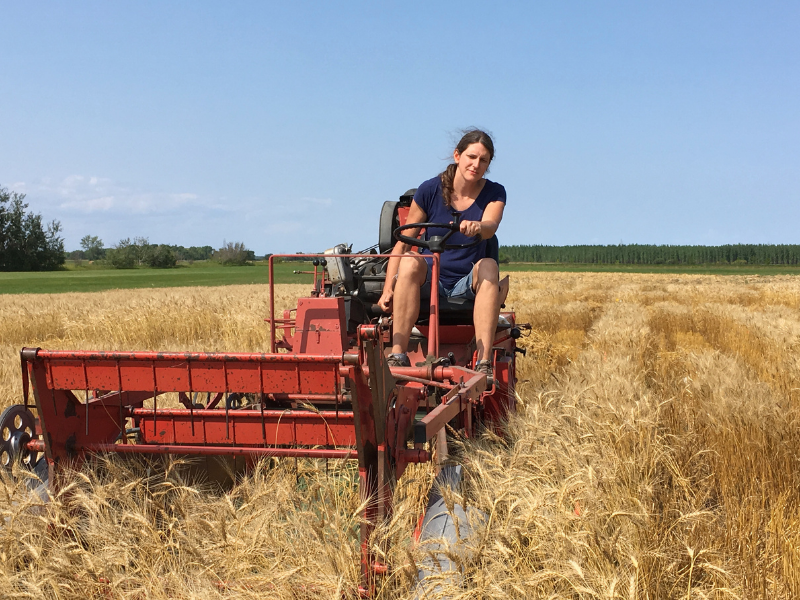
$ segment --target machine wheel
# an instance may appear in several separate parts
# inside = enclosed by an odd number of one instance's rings
[[[379,222],[379,254],[391,252],[395,242],[393,235],[393,231],[399,224],[397,217],[397,209],[400,202],[394,201],[385,201],[382,207]]]
[[[39,452],[29,452],[27,445],[30,440],[36,438],[35,423],[35,417],[24,405],[12,405],[4,410],[0,418],[0,465],[10,471],[15,461],[19,461],[22,466],[32,469],[39,459]]]
[[[34,473],[36,477],[25,480],[28,488],[36,493],[43,501],[47,501],[48,465],[42,453],[28,451],[27,444],[30,440],[37,438],[36,429],[36,421],[34,415],[24,405],[12,405],[4,410],[0,418],[0,466],[10,474],[15,462]]]
[[[461,586],[463,574],[458,564],[449,557],[456,554],[467,560],[469,551],[468,543],[474,534],[469,519],[486,515],[474,508],[465,509],[461,504],[453,503],[452,511],[448,510],[444,497],[448,489],[460,494],[464,468],[460,465],[450,465],[443,468],[434,480],[429,495],[429,499],[420,529],[419,543],[428,542],[424,548],[428,553],[421,563],[418,573],[415,600],[421,600],[430,596],[439,597],[442,584]],[[427,582],[428,576],[432,576],[432,580]]]

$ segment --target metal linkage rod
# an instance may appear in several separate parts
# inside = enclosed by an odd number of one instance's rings
[[[326,459],[355,459],[358,452],[354,449],[296,448],[258,448],[223,446],[173,445],[151,444],[120,444],[98,443],[86,445],[83,450],[88,452],[101,453],[148,454],[176,454],[214,456],[246,456],[315,458]],[[29,442],[27,446],[30,451],[39,452],[44,452],[44,441],[37,439]]]
[[[352,412],[334,411],[288,410],[253,410],[239,409],[230,413],[232,419],[257,419],[261,418],[291,420],[303,420],[316,421],[348,417],[352,422]],[[191,412],[198,418],[224,418],[224,412],[219,409],[197,409],[193,410],[176,408],[162,408],[157,411],[149,408],[135,408],[128,411],[128,415],[136,418],[145,417],[152,417],[156,415],[160,418],[165,417],[187,417]]]

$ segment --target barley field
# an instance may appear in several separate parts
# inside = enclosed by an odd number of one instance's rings
[[[427,598],[606,598],[610,599],[799,598],[800,586],[800,278],[789,277],[576,273],[514,273],[508,304],[533,331],[521,341],[528,356],[519,360],[518,413],[509,420],[505,438],[490,434],[457,444],[456,456],[469,474],[463,497],[446,499],[475,507],[474,533],[459,551],[450,554],[464,573],[459,583],[447,578],[427,590]],[[22,598],[353,598],[360,573],[356,532],[360,510],[350,466],[310,461],[266,461],[233,489],[222,493],[190,478],[183,463],[132,463],[108,458],[69,476],[71,483],[45,504],[7,476],[0,483],[0,596]],[[89,349],[266,350],[267,287],[252,285],[51,295],[0,296],[0,406],[21,401],[18,351],[23,346]],[[414,598],[417,567],[433,550],[413,543],[411,536],[433,475],[429,465],[411,467],[395,488],[395,516],[377,529],[372,543],[394,569],[377,584],[380,599]],[[307,286],[279,286],[275,305],[288,308]]]

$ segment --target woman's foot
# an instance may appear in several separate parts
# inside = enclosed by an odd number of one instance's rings
[[[488,379],[493,377],[493,368],[491,360],[480,360],[477,364],[474,370],[478,372],[486,375]]]
[[[406,353],[391,353],[387,359],[387,363],[389,367],[410,367],[411,365],[409,357]]]

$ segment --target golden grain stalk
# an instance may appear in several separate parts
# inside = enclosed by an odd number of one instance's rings
[[[469,553],[453,555],[464,569],[464,590],[439,589],[440,594],[473,598],[800,598],[800,281],[791,277],[750,277],[535,273],[514,275],[508,303],[534,330],[523,342],[529,355],[519,363],[519,413],[510,419],[506,440],[490,435],[460,443],[457,455],[470,474],[462,502],[479,509]],[[0,590],[10,596],[37,598],[331,598],[352,595],[359,576],[356,532],[359,505],[351,467],[312,461],[262,463],[254,474],[224,494],[189,479],[180,463],[154,464],[102,459],[72,476],[73,485],[43,506],[9,478],[0,485]],[[247,351],[266,349],[267,290],[262,285],[32,296],[0,296],[0,404],[20,401],[19,347]],[[416,465],[397,483],[394,517],[378,529],[372,542],[395,568],[379,587],[381,598],[412,598],[416,565],[427,552],[409,539],[433,474],[426,465]],[[278,286],[277,306],[290,307],[306,286]]]

